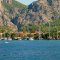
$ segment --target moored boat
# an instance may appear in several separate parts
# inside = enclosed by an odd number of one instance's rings
[[[32,37],[28,39],[30,40],[35,40],[32,38]]]

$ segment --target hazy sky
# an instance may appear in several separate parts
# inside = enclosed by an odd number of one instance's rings
[[[28,5],[34,1],[37,1],[35,0],[16,0],[19,1],[24,4],[27,5]]]

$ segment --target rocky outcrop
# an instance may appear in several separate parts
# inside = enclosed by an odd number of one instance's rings
[[[35,22],[39,21],[46,22],[49,20],[55,20],[60,19],[60,0],[39,0],[37,1],[36,1],[32,3],[28,6],[28,10],[26,14],[26,20],[34,21]]]
[[[18,29],[19,31],[21,27],[28,26],[28,24],[33,24],[31,23],[38,24],[40,22],[48,22],[50,20],[56,20],[60,19],[60,0],[40,0],[32,2],[29,6],[28,4],[28,7],[25,11],[24,9],[20,10],[19,14],[20,12],[20,16],[16,17],[15,16],[15,20],[14,18],[12,22],[18,27]]]
[[[10,7],[5,4],[8,8],[6,9],[6,8],[2,7],[1,2],[2,0],[0,0],[0,7],[1,9],[0,9],[0,27],[1,25],[6,25],[9,26],[10,28],[15,29],[17,30],[18,29],[20,31],[22,29],[22,27],[27,26],[30,23],[38,24],[39,22],[48,22],[49,20],[57,20],[60,19],[60,0],[38,0],[38,1],[34,1],[34,2],[32,2],[30,5],[28,5],[28,8],[21,9],[21,8],[15,8],[15,7],[14,8],[11,7],[9,8]],[[12,0],[9,0],[10,3],[9,4],[10,6],[12,5],[10,5],[11,2],[12,2]],[[6,4],[8,0],[4,0]],[[16,0],[15,3],[16,3]],[[13,5],[16,6],[16,5]],[[7,10],[7,9],[9,9]],[[1,7],[2,7],[2,8]]]
[[[4,6],[2,4],[2,0],[0,0],[0,26],[6,26],[7,26],[14,31],[17,31],[17,27],[12,23],[10,17],[9,19],[9,14],[8,16],[4,9]],[[6,28],[7,28],[7,27],[6,27]]]

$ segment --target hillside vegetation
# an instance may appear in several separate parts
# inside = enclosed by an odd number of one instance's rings
[[[15,8],[19,8],[21,9],[27,6],[15,0],[13,0],[12,3],[12,4],[5,3],[3,2],[4,7],[9,10]]]

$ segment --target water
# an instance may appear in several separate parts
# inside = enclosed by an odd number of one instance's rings
[[[43,40],[44,41],[40,40],[42,41],[0,41],[0,60],[60,60],[60,41],[52,41],[54,40],[50,41],[45,40],[47,41]]]

